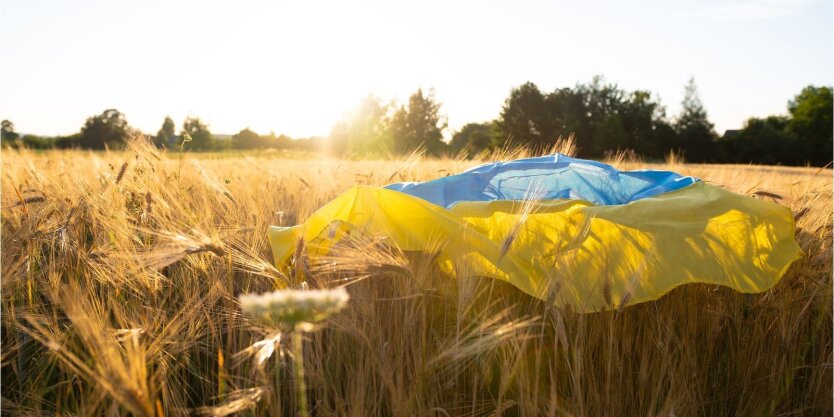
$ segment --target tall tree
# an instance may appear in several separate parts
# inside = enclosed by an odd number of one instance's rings
[[[270,133],[266,135],[260,135],[260,146],[265,148],[286,149],[292,148],[293,146],[297,145],[299,141],[295,140],[284,134],[277,135],[271,130]]]
[[[798,165],[804,162],[806,155],[798,152],[797,139],[787,128],[790,121],[786,116],[771,116],[764,118],[751,118],[746,121],[743,129],[719,141],[723,161],[728,162],[765,164],[771,165],[780,164]]]
[[[675,135],[666,119],[665,108],[654,98],[650,92],[641,90],[636,90],[627,94],[619,110],[628,139],[627,147],[642,155],[659,159],[673,149],[672,141]]]
[[[592,142],[592,136],[588,119],[584,96],[579,89],[565,88],[560,88],[546,95],[545,102],[552,129],[551,136],[546,142],[547,146],[556,139],[569,137],[573,134],[580,152],[589,152],[593,151]]]
[[[176,126],[172,118],[168,116],[166,116],[160,129],[154,139],[154,142],[157,147],[170,146],[174,144],[176,138],[175,134],[175,130]]]
[[[796,136],[807,161],[820,167],[832,161],[832,144],[834,140],[832,132],[834,106],[832,106],[832,87],[828,86],[819,87],[807,86],[789,102],[788,108],[791,118],[786,128]]]
[[[585,134],[589,136],[590,142],[585,144],[589,153],[593,155],[601,155],[606,151],[627,148],[630,142],[625,129],[624,122],[620,113],[622,109],[626,93],[615,84],[609,83],[601,76],[597,75],[593,77],[591,82],[586,84],[579,84],[576,89],[583,99],[585,124],[588,128]]]
[[[236,134],[232,136],[232,143],[234,148],[245,149],[251,149],[264,147],[264,140],[262,140],[261,136],[247,127],[246,129],[242,130]]]
[[[505,139],[514,143],[538,145],[546,144],[554,140],[553,124],[545,102],[545,96],[534,83],[528,82],[511,90],[510,96],[506,99],[499,118],[499,127],[501,134]]]
[[[393,147],[390,130],[388,128],[390,105],[382,103],[379,98],[369,94],[350,115],[347,119],[337,122],[332,129],[328,140],[329,150],[336,153],[353,152],[363,155],[391,151]]]
[[[468,123],[461,128],[462,129],[453,135],[449,145],[450,149],[455,152],[466,151],[470,153],[475,153],[488,148],[492,147],[492,130],[491,123]]]
[[[82,128],[78,139],[78,143],[82,148],[95,149],[102,149],[106,147],[117,147],[122,146],[130,134],[130,129],[124,114],[115,109],[108,109],[101,114],[88,118],[85,124]]]
[[[185,146],[192,150],[209,150],[215,147],[213,137],[207,125],[198,118],[196,117],[188,117],[184,121],[182,129],[182,134],[187,134],[191,137],[192,141]]]
[[[616,112],[604,113],[596,120],[594,120],[593,133],[593,141],[596,147],[597,154],[620,150],[631,149],[631,139],[626,129],[622,115]]]
[[[432,91],[425,96],[420,88],[409,99],[408,107],[401,106],[394,114],[390,122],[391,134],[397,151],[403,153],[424,146],[427,151],[432,154],[439,154],[445,147],[442,131],[447,127],[446,120],[439,115],[440,105],[435,99]]]
[[[11,121],[7,120],[2,120],[2,126],[0,129],[0,141],[5,144],[8,143],[13,142],[19,138],[19,134],[15,132],[14,125]]]
[[[679,148],[684,152],[684,156],[691,161],[700,162],[712,160],[715,156],[715,142],[716,136],[712,124],[708,119],[707,113],[701,101],[694,78],[691,78],[685,87],[685,91],[681,113],[675,121],[674,126],[678,136],[677,140]]]

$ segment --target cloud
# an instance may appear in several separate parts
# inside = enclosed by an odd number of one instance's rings
[[[812,2],[808,0],[735,0],[706,6],[702,11],[702,14],[709,19],[719,21],[737,21],[771,19],[792,16],[796,15],[804,8]]]

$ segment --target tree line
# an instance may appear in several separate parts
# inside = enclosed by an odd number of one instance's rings
[[[645,90],[626,91],[596,76],[591,82],[543,93],[535,84],[529,82],[513,89],[504,104],[498,118],[489,122],[467,124],[454,134],[448,146],[454,151],[466,150],[473,152],[504,145],[507,141],[544,147],[552,144],[555,138],[574,135],[580,157],[599,158],[614,150],[632,150],[648,159],[662,159],[671,152],[680,154],[689,162],[744,163],[823,166],[831,162],[834,122],[832,118],[832,86],[807,86],[787,103],[787,114],[748,119],[742,128],[717,134],[700,99],[694,79],[686,85],[680,113],[675,117],[669,117],[659,99]]]
[[[172,118],[166,117],[156,135],[146,135],[129,125],[125,115],[116,109],[107,109],[99,115],[91,116],[77,133],[68,136],[48,137],[28,134],[22,136],[14,131],[14,124],[7,120],[2,120],[2,139],[4,146],[23,146],[36,149],[56,148],[60,149],[75,148],[99,150],[104,149],[121,149],[129,138],[138,135],[147,136],[157,147],[197,151],[219,151],[233,149],[289,149],[318,150],[321,146],[321,138],[293,139],[285,135],[276,135],[272,133],[261,135],[247,128],[231,136],[217,135],[211,132],[207,124],[198,117],[187,117],[183,122],[178,133],[175,123]]]
[[[213,134],[206,123],[196,117],[185,118],[178,132],[174,120],[166,116],[157,134],[149,136],[157,146],[194,151],[208,151],[230,149],[305,149],[360,156],[402,154],[418,149],[434,155],[465,152],[470,155],[511,144],[545,148],[561,137],[574,136],[580,157],[598,158],[617,150],[632,150],[648,159],[662,159],[671,152],[681,154],[689,162],[720,162],[823,166],[832,160],[832,86],[807,86],[788,102],[786,114],[748,119],[742,128],[717,134],[700,99],[694,79],[686,85],[680,113],[670,118],[657,96],[645,90],[628,91],[595,76],[591,81],[546,92],[530,81],[512,89],[496,119],[478,123],[467,123],[446,142],[442,137],[448,126],[433,92],[419,89],[403,104],[383,101],[369,94],[348,117],[335,124],[327,138],[291,138],[285,135],[261,135],[247,128],[230,137]],[[20,144],[34,148],[70,148],[101,149],[122,147],[129,136],[142,133],[130,127],[124,114],[113,108],[88,118],[77,134],[60,137],[44,137],[18,134],[9,120],[2,121],[2,140],[4,144]]]

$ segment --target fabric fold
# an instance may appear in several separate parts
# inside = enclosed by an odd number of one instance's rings
[[[384,188],[355,186],[318,210],[302,225],[286,228],[270,227],[270,239],[276,264],[283,267],[303,237],[313,260],[325,258],[337,243],[349,236],[381,236],[401,250],[437,253],[437,261],[450,276],[475,275],[504,280],[528,294],[580,312],[588,313],[655,300],[682,284],[699,283],[722,285],[744,293],[762,292],[774,286],[801,252],[794,237],[794,219],[788,207],[736,194],[686,176],[656,171],[608,172],[608,165],[595,163],[575,170],[574,159],[561,156],[529,159],[511,169],[493,164],[468,171],[467,177],[451,176],[442,186],[394,185]],[[568,182],[541,186],[546,190],[543,197],[524,200],[522,190],[529,187],[541,161],[546,164],[568,164],[557,177]],[[575,175],[588,180],[587,185],[573,179]],[[459,184],[479,184],[469,190]],[[524,172],[525,177],[502,174]],[[612,182],[620,185],[604,192]]]
[[[651,170],[620,171],[609,165],[595,161],[574,158],[559,154],[546,156],[485,164],[459,174],[424,182],[413,182],[390,184],[384,188],[402,192],[448,208],[459,202],[466,201],[521,200],[530,199],[572,199],[583,200],[599,205],[623,204],[683,188],[698,181],[696,178],[680,175],[671,171]]]

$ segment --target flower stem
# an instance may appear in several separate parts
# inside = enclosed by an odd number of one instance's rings
[[[303,353],[303,331],[296,330],[293,335],[293,350],[294,366],[296,385],[296,393],[300,417],[309,417],[307,394],[306,389]]]

